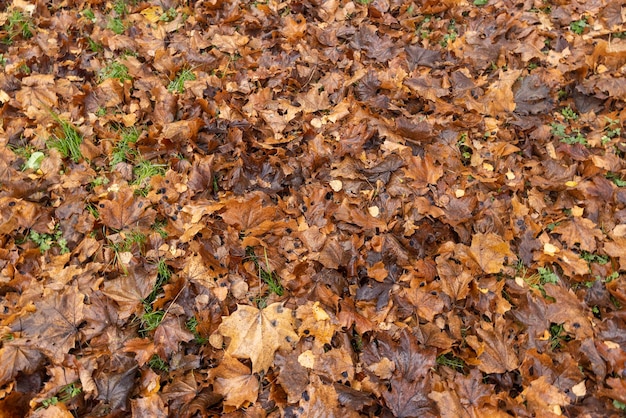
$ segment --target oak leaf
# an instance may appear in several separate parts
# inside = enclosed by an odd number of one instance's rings
[[[291,309],[285,308],[281,303],[273,303],[262,310],[246,305],[238,305],[238,310],[229,316],[224,318],[218,329],[220,334],[231,339],[225,352],[237,358],[249,358],[252,362],[252,371],[255,373],[268,370],[273,363],[275,351],[279,349],[292,349],[292,343],[298,342],[299,336],[295,333]]]

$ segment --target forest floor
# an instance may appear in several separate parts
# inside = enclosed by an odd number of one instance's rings
[[[626,6],[623,1],[393,0],[122,1],[13,1],[0,2],[0,417],[162,417],[555,417],[624,417],[626,409],[626,145],[622,125],[626,117]]]

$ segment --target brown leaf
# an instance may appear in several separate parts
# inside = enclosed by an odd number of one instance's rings
[[[328,94],[325,90],[320,91],[321,86],[317,86],[313,85],[306,93],[302,93],[298,95],[297,99],[299,103],[302,107],[302,109],[305,114],[309,113],[313,113],[321,110],[325,110],[330,108],[331,104],[328,98]]]
[[[438,51],[425,49],[421,47],[417,44],[405,47],[407,58],[408,63],[409,61],[409,68],[412,70],[418,66],[424,66],[432,68],[439,59],[440,61],[441,53]]]
[[[103,224],[115,230],[132,229],[139,227],[147,227],[153,224],[156,214],[155,210],[150,207],[150,202],[146,199],[139,196],[135,196],[132,190],[128,187],[121,187],[119,191],[113,193],[113,198],[101,200],[99,204],[99,216]]]
[[[502,317],[498,316],[494,324],[482,322],[481,327],[476,330],[477,335],[481,338],[482,342],[479,342],[475,336],[469,336],[466,338],[467,342],[478,355],[478,368],[485,373],[504,373],[507,371],[515,370],[519,364],[517,355],[512,344],[514,336],[504,336],[502,331],[507,329],[506,322]]]
[[[157,273],[155,269],[149,272],[144,269],[143,266],[135,266],[128,270],[127,274],[115,279],[111,280],[105,282],[103,293],[108,297],[118,303],[119,307],[119,319],[126,319],[139,308],[143,301],[150,293],[157,279]]]
[[[561,415],[561,406],[569,405],[570,401],[569,397],[564,393],[552,385],[547,382],[546,376],[540,376],[539,378],[531,382],[529,386],[525,388],[521,395],[523,399],[527,402],[530,410],[538,413],[546,411],[550,411],[556,415]]]
[[[611,389],[601,388],[600,391],[600,395],[605,396],[618,401],[622,403],[626,403],[626,381],[622,378],[607,378],[606,383]]]
[[[153,394],[149,396],[133,399],[131,401],[131,412],[133,417],[142,418],[165,418],[169,416],[168,412],[169,412],[162,399],[158,394]]]
[[[434,282],[422,287],[420,287],[417,283],[409,289],[404,289],[404,295],[410,303],[416,307],[416,312],[418,316],[425,319],[429,322],[433,320],[435,316],[443,312],[445,305],[443,299],[438,295],[439,287]]]
[[[234,227],[242,231],[253,228],[266,221],[273,220],[277,210],[271,207],[264,207],[263,202],[258,195],[254,195],[245,200],[233,200],[226,205],[226,210],[220,215],[225,223]]]
[[[39,350],[33,347],[31,343],[25,339],[16,339],[12,341],[6,341],[0,349],[0,364],[4,365],[0,369],[0,386],[2,386],[11,380],[20,372],[28,373],[29,374],[35,371],[39,366],[44,357]]]
[[[474,279],[473,275],[468,272],[463,266],[450,260],[443,260],[442,257],[437,257],[437,271],[441,280],[442,291],[449,296],[455,301],[465,299],[469,293],[470,289],[469,285]]]
[[[598,229],[596,224],[589,219],[577,216],[569,220],[564,221],[555,227],[553,231],[554,233],[561,234],[563,240],[567,243],[570,248],[574,248],[576,244],[580,244],[580,249],[589,252],[595,252],[597,247],[596,243],[596,239],[601,240],[603,236],[602,232]]]
[[[300,337],[305,338],[311,336],[315,338],[316,343],[322,345],[330,343],[337,327],[333,322],[330,317],[318,300],[314,303],[309,301],[307,304],[299,306],[296,312],[296,317],[302,321],[298,330]]]
[[[136,367],[128,367],[123,371],[110,371],[102,370],[95,379],[98,391],[97,399],[103,401],[113,410],[119,409],[124,410],[128,410],[128,400],[131,394],[131,389],[134,385],[134,380],[137,369]]]
[[[405,168],[405,173],[406,177],[413,179],[416,187],[425,187],[429,185],[435,185],[439,179],[443,176],[444,170],[442,165],[436,165],[434,159],[429,155],[427,155],[422,158],[418,156],[411,157],[411,163],[408,168]]]
[[[238,310],[227,317],[223,317],[223,321],[217,330],[220,334],[231,339],[225,352],[237,358],[249,358],[252,362],[252,369],[254,373],[268,370],[272,365],[275,351],[279,349],[288,350],[292,348],[292,344],[298,341],[299,337],[294,331],[292,311],[279,303],[274,303],[261,310],[245,305],[238,305]]]
[[[194,255],[189,257],[182,271],[182,276],[188,281],[202,286],[206,288],[213,288],[217,286],[216,281],[228,270],[218,264],[217,260],[207,260],[200,255]]]
[[[174,353],[179,351],[181,343],[191,341],[195,336],[185,328],[180,318],[174,315],[171,309],[168,309],[168,314],[164,316],[158,327],[155,329],[154,338],[155,348],[161,358],[168,358]]]
[[[196,137],[199,130],[204,124],[202,120],[198,118],[194,119],[184,120],[165,124],[161,133],[163,137],[173,142],[178,142],[190,140],[195,140]]]
[[[62,293],[54,293],[40,303],[36,303],[37,311],[33,314],[21,320],[19,324],[14,325],[14,329],[20,329],[24,335],[30,338],[35,346],[55,362],[60,363],[68,352],[74,348],[79,336],[79,326],[84,318],[84,294],[78,292],[77,287],[69,287]]]
[[[576,336],[577,340],[584,341],[589,338],[592,338],[594,334],[588,308],[581,302],[577,298],[573,291],[565,289],[564,287],[552,284],[546,284],[544,287],[547,294],[555,299],[556,303],[549,304],[547,309],[546,316],[551,322],[558,324],[564,324],[565,331]]]
[[[295,350],[285,354],[284,352],[280,351],[276,354],[275,361],[276,368],[280,370],[277,379],[283,389],[287,394],[289,403],[297,403],[301,398],[304,391],[309,383],[309,371],[301,365],[298,360],[298,356],[302,354]]]
[[[249,41],[249,37],[239,34],[236,31],[234,35],[222,35],[217,33],[212,37],[211,41],[212,45],[213,45],[221,51],[230,54],[234,54],[238,52],[240,48],[246,45]]]
[[[58,100],[55,85],[55,76],[52,74],[33,74],[21,80],[22,87],[15,95],[16,99],[31,118],[37,119],[38,113],[45,114],[58,106]]]
[[[226,410],[237,409],[255,403],[257,399],[259,382],[256,376],[250,372],[249,367],[245,366],[235,358],[225,354],[218,367],[210,370],[209,375],[213,381],[214,391],[224,397],[224,406]]]
[[[323,266],[327,268],[336,269],[340,266],[346,265],[349,260],[349,255],[340,242],[336,239],[338,238],[334,237],[332,239],[328,239],[325,243],[319,254],[318,260]]]

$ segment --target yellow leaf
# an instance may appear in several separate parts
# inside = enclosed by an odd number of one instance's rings
[[[163,13],[163,11],[162,7],[157,5],[158,6],[152,6],[145,9],[140,12],[146,19],[152,23],[157,23],[160,19]]]
[[[241,358],[249,358],[252,363],[253,373],[267,371],[273,362],[275,352],[279,349],[291,349],[293,343],[300,339],[294,331],[292,313],[290,309],[286,308],[280,303],[274,303],[261,310],[251,306],[243,305],[238,305],[238,310],[229,316],[224,318],[218,329],[220,334],[231,339],[226,352],[234,357]]]
[[[470,251],[473,256],[485,273],[499,273],[504,267],[505,260],[509,257],[509,262],[514,260],[515,256],[510,249],[509,243],[504,241],[501,237],[493,233],[483,234],[478,233],[473,236]]]

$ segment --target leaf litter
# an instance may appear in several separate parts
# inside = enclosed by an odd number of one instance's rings
[[[622,416],[626,410],[626,249],[625,80],[626,23],[620,2],[357,0],[284,1],[116,2],[4,2],[0,18],[0,410],[19,416],[366,416],[370,417],[477,416]]]

